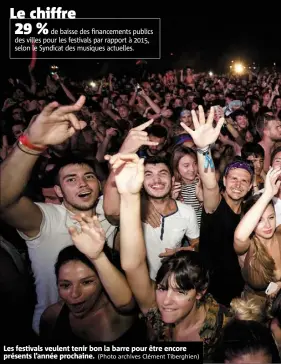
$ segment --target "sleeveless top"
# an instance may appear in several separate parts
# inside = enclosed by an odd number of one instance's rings
[[[57,343],[61,343],[74,344],[80,346],[84,344],[86,345],[92,343],[80,337],[73,333],[70,323],[69,316],[70,311],[66,304],[64,304],[57,318],[52,334],[52,341]],[[113,343],[126,343],[142,341],[146,341],[146,327],[141,320],[137,319],[127,331],[123,333],[120,337],[111,342]]]
[[[233,245],[235,229],[240,221],[240,214],[236,214],[230,207],[221,195],[221,200],[216,210],[210,214],[203,209],[201,220],[199,252],[203,263],[210,273],[210,280],[209,291],[218,302],[227,306],[229,305],[233,298],[241,296],[244,286],[244,280],[241,273],[241,269],[239,265],[238,258]]]
[[[268,285],[272,281],[276,281],[275,273],[276,267],[274,259],[265,251],[260,252],[263,256],[268,255],[267,266],[268,276],[270,276],[270,280],[266,280],[264,276],[259,273],[265,269],[262,262],[257,258],[255,258],[255,254],[257,249],[262,249],[257,246],[256,245],[252,238],[251,243],[249,248],[245,255],[243,263],[241,270],[243,277],[247,285],[254,291],[260,291],[264,292]],[[279,246],[280,252],[281,256],[281,246]]]

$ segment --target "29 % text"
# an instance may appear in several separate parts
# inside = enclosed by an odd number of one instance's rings
[[[15,26],[17,29],[15,30],[15,34],[19,34],[21,35],[23,34],[27,35],[31,34],[32,30],[32,24],[28,23],[23,24],[21,23],[16,23]],[[36,23],[37,33],[37,34],[41,34],[42,32],[45,36],[46,35],[50,32],[49,31],[47,28],[47,23],[43,23],[40,22]]]

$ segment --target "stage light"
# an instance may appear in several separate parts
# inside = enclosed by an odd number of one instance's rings
[[[234,72],[238,74],[242,74],[245,68],[241,63],[235,63],[234,66]]]
[[[210,78],[211,77],[213,76],[213,72],[211,70],[209,73]]]
[[[89,83],[89,85],[93,88],[94,88],[98,85],[96,83],[92,81],[92,82]]]

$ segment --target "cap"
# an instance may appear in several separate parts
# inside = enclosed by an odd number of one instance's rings
[[[173,143],[175,146],[183,144],[185,142],[189,141],[193,142],[193,141],[192,137],[188,134],[181,134],[173,138]]]

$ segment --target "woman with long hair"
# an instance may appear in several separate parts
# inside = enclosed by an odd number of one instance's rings
[[[198,225],[200,226],[203,202],[203,192],[198,172],[197,157],[196,153],[193,149],[182,146],[178,146],[174,151],[172,157],[172,166],[174,174],[175,180],[172,191],[172,197],[181,201],[186,204],[191,205],[194,209],[196,213]]]
[[[234,238],[234,248],[239,257],[239,261],[245,282],[245,294],[249,292],[253,293],[263,298],[267,297],[265,291],[268,285],[272,282],[276,283],[276,288],[281,289],[281,226],[276,229],[276,220],[275,211],[273,206],[272,199],[279,190],[281,181],[279,179],[281,175],[281,168],[273,169],[271,168],[266,177],[264,192],[260,195],[255,195],[246,201],[243,207],[243,211],[241,220],[235,231]],[[277,294],[277,290],[273,294]]]

